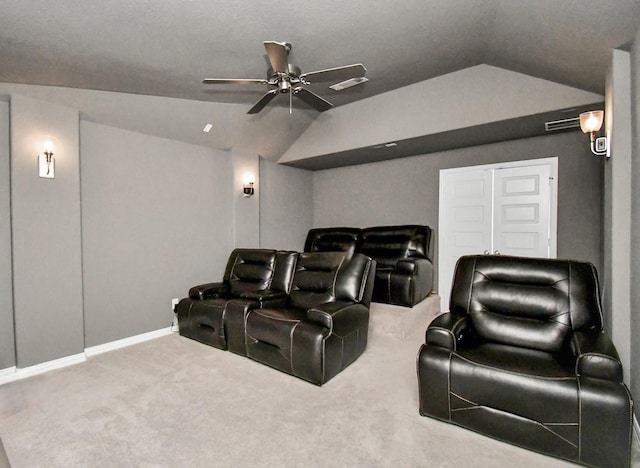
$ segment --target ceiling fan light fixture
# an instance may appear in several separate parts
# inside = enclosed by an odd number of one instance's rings
[[[300,68],[288,62],[288,56],[291,49],[291,44],[286,42],[264,41],[263,44],[267,53],[270,67],[267,71],[267,79],[248,79],[208,78],[203,80],[203,84],[258,84],[276,87],[268,92],[246,113],[253,114],[260,112],[278,93],[289,94],[289,104],[290,114],[292,110],[292,95],[295,95],[311,107],[320,112],[326,111],[333,107],[331,103],[304,87],[316,82],[332,82],[349,78],[349,80],[336,84],[346,87],[352,86],[367,81],[364,77],[367,69],[360,63],[314,71],[302,74]]]
[[[339,91],[361,84],[367,82],[369,78],[363,77],[355,77],[329,86],[329,88],[335,91]]]

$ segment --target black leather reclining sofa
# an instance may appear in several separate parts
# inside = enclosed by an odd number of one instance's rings
[[[366,348],[368,335],[369,309],[374,281],[375,261],[363,255],[344,252],[302,253],[261,249],[236,249],[231,253],[222,281],[194,286],[189,291],[189,297],[182,300],[175,306],[181,335],[224,350],[229,350],[318,385],[322,385],[352,363]]]
[[[400,225],[398,226],[381,226],[362,229],[350,227],[315,228],[309,231],[305,243],[304,252],[342,251],[365,254],[377,262],[372,301],[376,302],[411,307],[425,299],[431,291],[433,286],[432,240],[433,232],[427,225]]]
[[[567,260],[477,255],[461,257],[458,261],[451,293],[450,310],[433,320],[426,332],[426,340],[418,355],[419,410],[421,414],[453,423],[513,444],[583,464],[601,467],[629,467],[632,426],[632,400],[623,380],[623,369],[614,344],[604,332],[596,270],[590,263]]]

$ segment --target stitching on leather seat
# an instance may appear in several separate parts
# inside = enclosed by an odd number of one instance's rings
[[[526,374],[520,373],[502,368],[479,363],[472,361],[461,355],[455,352],[449,353],[458,357],[458,358],[478,367],[482,367],[484,368],[514,375],[530,377],[536,380],[548,380],[552,381],[573,380],[577,380],[577,378],[573,376],[561,377],[549,377]]]

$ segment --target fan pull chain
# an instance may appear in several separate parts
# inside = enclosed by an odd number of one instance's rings
[[[290,116],[292,113],[292,98],[293,90],[290,90],[289,95],[290,107],[289,111],[290,109]]]

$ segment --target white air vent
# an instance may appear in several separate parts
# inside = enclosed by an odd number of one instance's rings
[[[568,119],[564,119],[553,121],[545,122],[545,131],[549,132],[562,130],[576,128],[580,127],[580,118],[570,118]]]
[[[329,88],[335,91],[340,91],[345,89],[368,81],[368,78],[364,77],[355,77],[357,78],[352,78],[329,86]]]

